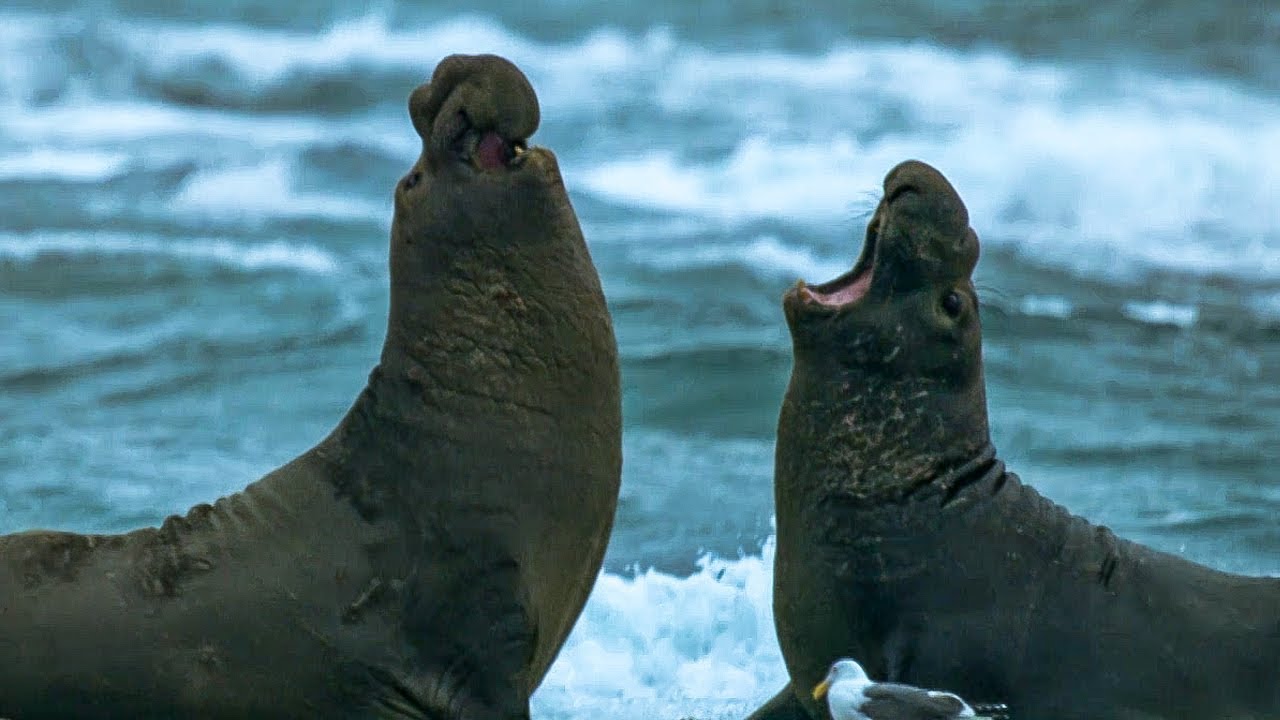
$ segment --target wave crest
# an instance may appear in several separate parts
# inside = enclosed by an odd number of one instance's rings
[[[533,700],[535,716],[550,718],[605,717],[621,718],[685,717],[692,715],[702,718],[741,718],[781,689],[787,680],[774,628],[771,601],[774,540],[770,537],[759,555],[733,560],[705,557],[698,562],[698,572],[684,578],[650,570],[627,577],[603,572],[578,623]]]

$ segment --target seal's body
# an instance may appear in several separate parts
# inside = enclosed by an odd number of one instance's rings
[[[423,155],[398,187],[391,243],[391,304],[386,343],[366,388],[337,428],[316,447],[240,492],[151,528],[116,537],[33,531],[0,537],[0,718],[528,718],[528,702],[571,628],[599,571],[613,520],[620,478],[620,397],[616,347],[600,284],[551,152],[524,146],[540,121],[536,96],[521,72],[501,57],[448,57],[410,100],[410,115],[424,143]]]
[[[753,720],[827,718],[827,711],[807,694],[835,658],[857,656],[879,680],[949,689],[970,700],[1005,702],[1018,720],[1280,718],[1280,580],[1229,575],[1117,538],[1043,498],[997,461],[989,440],[977,298],[970,276],[978,258],[978,242],[961,199],[942,175],[923,163],[907,162],[890,171],[859,262],[845,276],[824,285],[796,287],[783,301],[794,342],[794,369],[780,415],[776,456],[777,543],[774,596],[775,620],[792,684],[752,716]]]

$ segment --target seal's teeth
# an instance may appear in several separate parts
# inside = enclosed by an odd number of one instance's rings
[[[820,298],[816,295],[814,291],[807,286],[804,281],[800,281],[797,285],[796,291],[799,297],[807,304],[822,304]]]
[[[522,141],[515,141],[510,144],[510,148],[509,152],[510,156],[507,162],[508,166],[514,168],[520,166],[526,159],[528,149],[526,143]]]

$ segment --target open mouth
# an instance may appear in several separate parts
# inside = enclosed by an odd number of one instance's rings
[[[871,286],[875,268],[875,259],[879,224],[876,217],[868,226],[862,253],[858,260],[850,271],[833,280],[817,285],[808,285],[801,281],[797,287],[796,294],[806,305],[817,305],[835,309],[848,306],[861,300],[868,292]]]
[[[463,113],[463,128],[453,142],[452,147],[459,160],[481,171],[491,172],[505,168],[515,168],[522,163],[528,148],[526,139],[509,139],[494,130],[478,130]]]

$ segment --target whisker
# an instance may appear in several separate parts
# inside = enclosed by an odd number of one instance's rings
[[[1013,314],[1008,308],[1011,298],[1009,293],[995,286],[984,283],[974,283],[980,298],[996,299],[996,302],[982,302],[983,313],[1008,317]]]
[[[880,192],[865,190],[856,194],[846,207],[846,220],[851,223],[865,224],[873,214],[880,199]]]
[[[996,286],[983,283],[975,283],[975,287],[982,296],[993,296],[1003,301],[1008,301],[1011,297],[1009,293]]]

